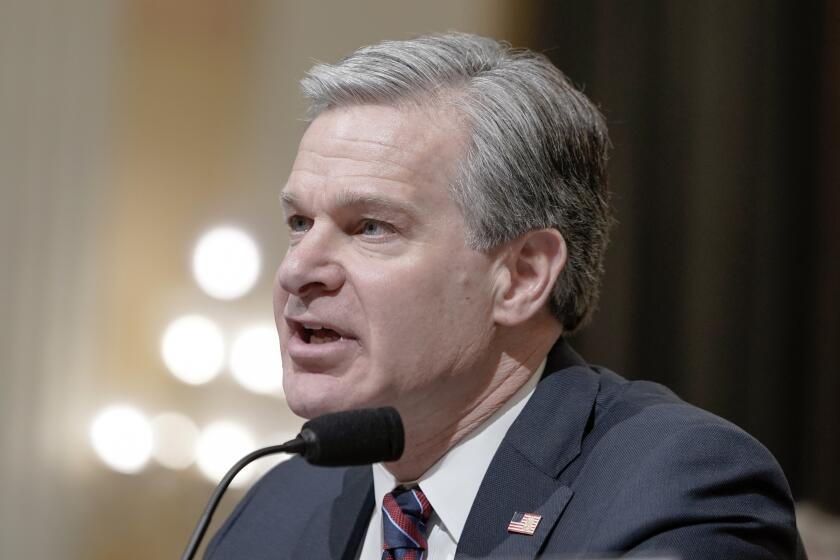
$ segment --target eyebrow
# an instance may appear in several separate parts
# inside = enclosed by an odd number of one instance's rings
[[[284,208],[296,208],[300,206],[297,197],[288,191],[282,190],[279,195],[279,199]]]
[[[335,195],[334,204],[339,208],[348,208],[359,207],[372,210],[404,214],[410,216],[416,214],[416,209],[413,204],[401,201],[397,201],[390,198],[372,194],[349,191],[340,191]],[[298,197],[292,193],[284,190],[280,194],[280,202],[287,208],[299,209],[302,205]]]

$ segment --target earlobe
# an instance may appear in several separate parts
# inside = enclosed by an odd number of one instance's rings
[[[567,260],[567,250],[564,238],[558,230],[550,228],[529,232],[511,242],[503,263],[506,269],[507,279],[505,289],[497,291],[496,306],[494,310],[494,319],[500,325],[515,326],[528,320],[546,306],[554,285]]]

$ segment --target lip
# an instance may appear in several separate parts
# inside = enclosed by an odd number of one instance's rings
[[[334,331],[344,339],[355,340],[354,336],[346,330],[328,321],[315,317],[306,315],[293,317],[289,316],[284,316],[285,321],[289,327],[291,332],[295,333],[302,337],[304,330],[304,325],[319,325],[323,328],[329,329]]]
[[[284,317],[289,329],[289,335],[285,350],[290,359],[305,370],[316,372],[322,372],[335,367],[350,358],[358,351],[359,341],[345,330],[338,328],[329,322],[312,317],[297,317],[293,319],[289,317]],[[304,324],[320,325],[324,328],[331,329],[341,336],[338,340],[315,344],[306,342],[304,338]]]

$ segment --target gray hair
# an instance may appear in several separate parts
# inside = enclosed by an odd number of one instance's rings
[[[556,228],[567,243],[567,262],[554,286],[549,306],[568,333],[587,323],[596,305],[611,220],[608,197],[606,164],[609,142],[606,125],[598,110],[545,56],[528,50],[517,50],[493,39],[461,33],[449,33],[399,41],[387,41],[360,49],[337,64],[316,64],[301,82],[304,95],[310,102],[310,118],[332,108],[364,104],[449,104],[459,110],[471,132],[459,174],[451,186],[453,197],[465,219],[468,245],[485,252],[535,229]]]

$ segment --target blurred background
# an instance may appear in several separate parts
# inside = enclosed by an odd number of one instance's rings
[[[593,324],[573,342],[587,358],[628,376],[663,381],[685,398],[743,426],[769,447],[784,466],[799,505],[799,521],[812,559],[840,557],[840,434],[840,174],[837,153],[840,137],[840,3],[825,1],[643,2],[502,0],[317,2],[266,0],[3,0],[0,4],[0,508],[0,558],[137,559],[178,557],[219,475],[246,450],[293,436],[301,423],[284,405],[270,301],[271,278],[287,244],[278,199],[305,123],[297,82],[315,60],[334,61],[366,43],[452,29],[485,34],[544,52],[604,110],[613,138],[611,178],[617,215],[600,308]],[[283,457],[258,463],[225,499],[211,533],[257,475]]]

